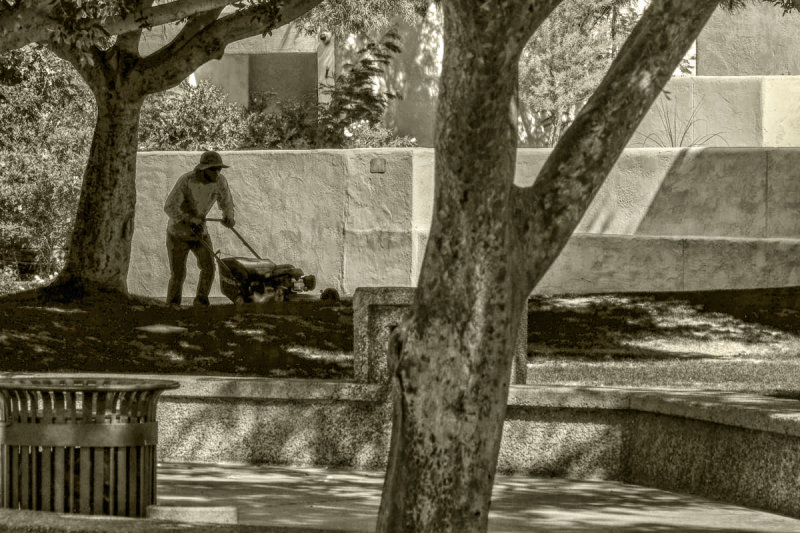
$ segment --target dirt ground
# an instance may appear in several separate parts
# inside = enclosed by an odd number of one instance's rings
[[[744,390],[781,391],[790,396],[800,389],[800,288],[766,290],[572,296],[538,296],[529,301],[529,382],[586,385],[700,387]],[[256,376],[344,379],[352,378],[353,313],[351,300],[252,304],[240,307],[228,304],[202,308],[173,309],[156,302],[143,300],[130,303],[99,301],[76,306],[20,301],[8,297],[0,299],[0,371],[65,372],[73,371],[184,374],[225,374]]]
[[[352,305],[348,300],[333,304],[321,301],[254,304],[238,307],[231,304],[200,308],[186,307],[174,309],[156,302],[140,301],[132,305],[113,301],[102,301],[84,305],[42,304],[0,299],[0,371],[61,372],[114,372],[180,374],[231,374],[253,376],[334,378],[349,378],[352,374]]]

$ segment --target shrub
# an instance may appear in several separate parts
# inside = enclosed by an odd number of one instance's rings
[[[343,132],[346,138],[345,147],[350,148],[389,147],[411,147],[416,146],[416,139],[406,136],[400,137],[380,124],[372,124],[363,120],[347,126]]]
[[[222,90],[206,81],[201,81],[194,86],[187,81],[183,81],[178,88],[148,96],[141,110],[139,130],[139,150],[229,150],[239,148],[244,140],[245,128],[244,111],[242,107],[230,102]]]
[[[275,93],[261,93],[251,96],[250,106],[245,118],[245,137],[241,147],[259,149],[295,149],[314,148],[317,125],[316,118],[316,102],[311,101],[287,100],[277,100]]]
[[[329,98],[329,102],[318,104],[312,101],[278,100],[273,93],[255,94],[251,99],[246,121],[246,135],[242,147],[251,148],[282,149],[402,146],[415,146],[415,140],[405,137],[398,137],[381,125],[383,115],[389,102],[397,96],[387,90],[376,90],[373,81],[383,75],[393,56],[401,51],[399,34],[391,29],[379,41],[370,41],[357,52],[358,60],[353,64],[346,65],[343,73],[336,78],[335,85],[323,84],[320,88]]]
[[[58,270],[63,262],[63,247],[71,228],[91,139],[95,112],[91,94],[71,66],[43,48],[32,46],[0,58],[0,63],[9,58],[7,63],[14,66],[15,76],[5,77],[4,97],[0,101],[0,268],[11,268],[17,276],[27,278],[38,274],[47,275]]]
[[[0,266],[0,296],[2,296],[16,292],[17,292],[18,276],[12,267],[8,266]]]
[[[345,135],[345,130],[355,124],[379,126],[389,102],[397,97],[394,93],[381,89],[376,91],[374,80],[381,77],[395,55],[401,52],[400,35],[392,28],[379,41],[369,41],[358,53],[358,60],[353,64],[346,65],[344,72],[337,77],[334,85],[323,86],[323,90],[330,98],[329,102],[320,106],[318,120],[317,145],[328,147],[346,147],[352,140],[353,130],[349,129],[351,136]],[[384,137],[376,130],[363,137],[365,141],[370,138],[386,143],[389,137]],[[369,128],[361,128],[365,135]]]

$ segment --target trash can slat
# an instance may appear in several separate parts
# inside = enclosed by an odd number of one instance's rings
[[[68,481],[67,485],[68,489],[67,498],[67,512],[72,513],[78,512],[75,499],[76,487],[75,488],[76,482],[75,476],[76,468],[75,455],[76,449],[70,447],[66,447],[67,456],[69,468],[65,473]]]
[[[138,496],[137,481],[139,477],[138,473],[139,464],[137,454],[138,456],[139,447],[128,448],[128,459],[129,463],[128,476],[128,495],[129,513],[133,516],[139,516],[138,511],[139,501]]]
[[[92,514],[103,514],[103,501],[105,464],[104,457],[105,448],[96,447],[91,449],[92,455],[92,478],[93,482],[92,497]]]
[[[127,448],[121,448],[123,447],[117,449],[117,472],[116,495],[116,514],[122,516],[127,516],[127,501],[126,497],[127,489],[127,479],[126,474],[128,470],[127,460]]]
[[[64,512],[65,509],[64,504],[65,497],[64,493],[65,481],[65,447],[54,447],[53,451],[54,471],[54,479],[53,483],[54,487],[54,495],[53,499],[54,507],[53,511],[60,512]]]
[[[29,453],[29,448],[26,446],[21,446],[19,455],[19,473],[20,499],[20,504],[22,509],[30,509],[29,501],[30,495],[30,476]]]
[[[30,509],[37,509],[37,497],[39,489],[38,476],[38,467],[37,463],[38,451],[38,446],[32,446],[28,448],[29,452],[30,470],[30,485],[31,489],[30,500]]]
[[[90,492],[91,490],[91,449],[87,447],[81,447],[78,456],[79,465],[78,469],[79,483],[78,503],[81,514],[90,514],[91,510]]]
[[[42,510],[47,511],[52,511],[52,449],[49,445],[42,448],[41,463],[41,470],[42,474],[41,489]]]

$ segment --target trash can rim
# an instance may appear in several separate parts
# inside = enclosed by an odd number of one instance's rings
[[[93,392],[107,391],[112,392],[136,392],[175,389],[180,386],[179,382],[172,380],[133,378],[104,378],[44,377],[40,378],[34,377],[27,377],[23,378],[0,378],[0,390],[54,391],[61,392],[76,392],[80,391]]]

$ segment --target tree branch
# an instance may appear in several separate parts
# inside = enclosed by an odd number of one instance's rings
[[[86,19],[79,21],[77,28],[89,29],[94,27],[100,28],[110,35],[117,35],[178,21],[196,14],[218,9],[233,3],[238,0],[175,0],[175,1],[135,11],[127,16],[115,16],[98,19]],[[0,53],[9,50],[21,47],[33,42],[42,42],[48,40],[53,31],[60,27],[61,23],[53,13],[57,0],[41,0],[30,2],[22,2],[17,6],[0,11]]]
[[[142,65],[144,69],[149,69],[168,61],[172,58],[176,57],[179,51],[189,44],[192,39],[215,22],[222,10],[214,10],[214,11],[198,14],[190,18],[180,31],[170,42],[160,49],[147,57],[145,61]]]
[[[549,17],[552,12],[563,0],[530,0],[526,3],[525,10],[528,12],[515,19],[516,31],[526,43],[543,22]]]
[[[527,266],[527,291],[531,291],[561,251],[635,130],[718,4],[718,0],[655,0],[645,12],[600,85],[553,150],[532,186],[524,189],[515,188],[512,200],[511,219],[517,239],[523,244]]]
[[[503,34],[504,38],[494,43],[498,49],[517,50],[522,48],[534,32],[551,13],[563,0],[506,0],[491,2],[491,6],[487,8],[487,3],[476,2],[472,0],[453,0],[463,5],[455,15],[462,14],[462,19],[454,21],[469,33],[476,33]],[[519,54],[513,53],[504,53],[503,56],[512,59]],[[475,43],[481,39],[475,38]]]
[[[104,61],[103,53],[93,46],[87,52],[81,52],[65,43],[48,42],[47,47],[63,60],[68,61],[79,74],[93,92],[105,86],[105,80],[99,67]],[[87,64],[90,60],[93,64]]]
[[[139,43],[141,39],[142,29],[141,26],[132,31],[121,32],[116,41],[115,46],[119,51],[125,54],[137,57],[139,56]],[[154,0],[124,0],[126,3],[126,9],[133,13],[135,19],[137,13],[141,13],[146,9],[151,8]]]
[[[319,4],[323,0],[287,0],[276,13],[274,4],[259,4],[225,16],[209,24],[189,38],[183,39],[173,47],[172,43],[144,59],[140,64],[143,74],[149,81],[146,89],[148,93],[159,92],[175,86],[207,61],[221,57],[226,46],[233,42],[270,31],[293,21]]]

